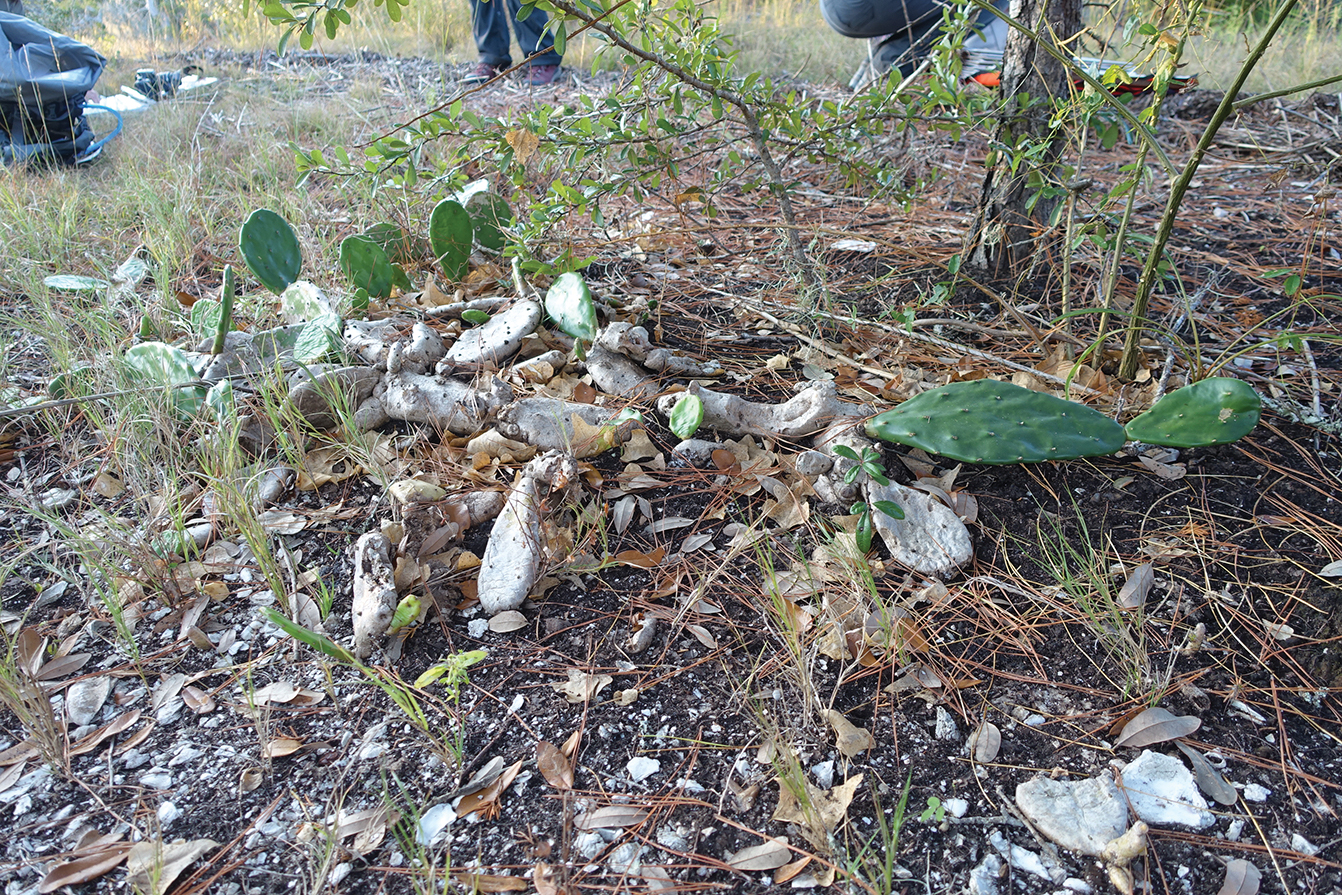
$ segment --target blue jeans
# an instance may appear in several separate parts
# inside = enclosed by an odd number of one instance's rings
[[[539,50],[542,54],[529,60],[532,65],[560,65],[562,57],[553,50],[553,34],[542,34],[548,20],[546,14],[537,8],[522,22],[516,18],[522,4],[521,0],[470,0],[474,38],[481,62],[496,66],[511,66],[509,20],[517,36],[519,46],[524,56],[530,56]]]

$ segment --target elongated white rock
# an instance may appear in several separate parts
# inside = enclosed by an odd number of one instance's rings
[[[748,401],[737,396],[692,385],[686,391],[698,395],[703,402],[704,414],[701,429],[718,431],[722,435],[735,437],[750,435],[772,438],[797,438],[815,434],[840,420],[861,416],[862,408],[839,400],[834,382],[820,382],[806,387],[788,401],[778,404],[765,404]],[[668,417],[681,394],[665,395],[658,400],[658,410]]]
[[[478,595],[482,609],[489,615],[518,608],[526,598],[539,577],[543,560],[540,506],[537,483],[527,469],[510,492],[502,510],[497,518],[482,559],[478,580]]]
[[[355,648],[354,653],[359,659],[367,658],[384,639],[397,605],[398,597],[394,581],[394,572],[389,556],[390,542],[379,530],[360,536],[354,551],[352,616]]]
[[[945,577],[951,575],[973,557],[973,545],[967,528],[953,511],[927,494],[892,482],[886,487],[869,480],[866,484],[867,502],[871,508],[873,525],[890,551],[895,561],[918,573]],[[906,517],[898,521],[876,508],[877,501],[890,500],[902,508]]]
[[[442,366],[458,370],[496,370],[520,349],[523,339],[535,330],[541,319],[542,309],[539,303],[532,301],[520,301],[477,328],[463,332],[446,354]]]

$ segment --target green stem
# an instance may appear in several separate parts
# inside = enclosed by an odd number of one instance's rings
[[[1140,341],[1142,326],[1164,251],[1171,235],[1178,211],[1202,160],[1222,125],[1234,110],[1236,96],[1290,13],[1299,0],[1284,0],[1263,36],[1253,48],[1208,124],[1172,189],[1139,281],[1137,294],[1127,332],[1118,373],[1120,379],[1131,380],[1136,374],[1140,358]]]
[[[223,272],[223,281],[221,289],[220,306],[220,316],[210,354],[215,357],[223,352],[226,344],[226,336],[231,327],[231,322],[235,287],[233,271],[231,265],[226,265]]]

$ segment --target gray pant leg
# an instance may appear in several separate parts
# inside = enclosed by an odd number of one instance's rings
[[[516,16],[522,5],[520,0],[506,0],[512,13],[514,27],[523,55],[528,56],[540,50],[541,54],[530,61],[534,65],[560,65],[562,56],[553,51],[554,40],[552,34],[543,32],[549,19],[543,11],[536,9],[524,20],[519,20]]]
[[[911,32],[914,37],[932,28],[940,20],[942,5],[935,0],[820,0],[821,14],[829,26],[844,37],[865,38]]]

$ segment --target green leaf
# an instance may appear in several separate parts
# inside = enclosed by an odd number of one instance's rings
[[[1228,378],[1209,378],[1170,392],[1159,400],[1147,411],[1128,423],[1125,429],[1128,439],[1145,443],[1181,447],[1207,446],[1233,442],[1245,436],[1257,425],[1261,410],[1261,401],[1252,387],[1240,380]]]
[[[81,365],[53,377],[48,385],[48,393],[52,399],[61,400],[75,397],[87,393],[92,369],[90,365]]]
[[[325,296],[318,287],[307,281],[295,281],[280,294],[280,310],[285,319],[292,322],[309,321],[328,311],[329,307]]]
[[[544,309],[561,331],[575,339],[590,342],[596,337],[597,319],[591,292],[580,274],[569,272],[558,276],[547,292]]]
[[[326,637],[293,622],[275,610],[267,607],[262,610],[262,614],[270,621],[296,640],[342,663],[357,666],[361,664],[349,650]]]
[[[201,337],[216,330],[222,317],[222,307],[221,303],[212,299],[203,298],[197,300],[190,309],[190,320],[192,333],[197,337]]]
[[[836,445],[832,448],[832,452],[838,456],[851,460],[860,462],[861,458],[857,452],[852,448],[846,445]]]
[[[453,199],[445,199],[436,205],[431,214],[429,224],[429,238],[432,251],[445,276],[452,282],[463,282],[468,272],[468,265],[474,230],[471,217],[462,204]]]
[[[875,502],[874,507],[889,517],[898,520],[905,518],[905,513],[899,505],[889,500],[880,500]]]
[[[683,394],[671,411],[669,418],[669,426],[672,432],[679,438],[683,440],[691,438],[702,423],[704,412],[703,400],[697,395],[689,392]]]
[[[461,316],[462,320],[472,324],[479,325],[487,322],[490,318],[486,312],[478,309],[469,309],[462,312]]]

